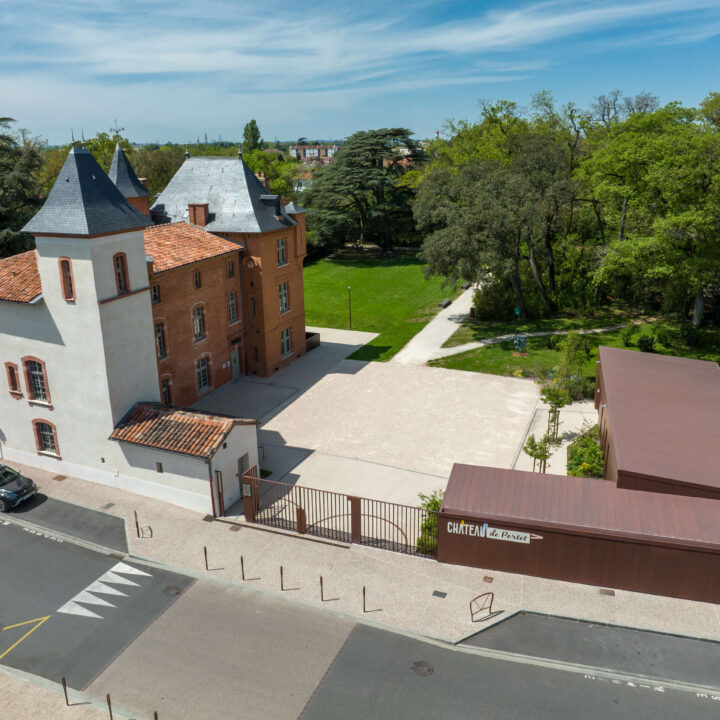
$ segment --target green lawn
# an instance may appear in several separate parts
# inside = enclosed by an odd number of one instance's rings
[[[527,349],[527,357],[514,357],[513,352],[513,344],[510,340],[430,362],[431,366],[510,376],[538,378],[544,376],[558,364],[560,353],[559,349],[548,349],[546,336],[528,338]],[[675,323],[663,323],[669,330],[671,345],[667,346],[656,343],[656,352],[663,354],[715,361],[720,363],[720,330],[708,329],[703,331],[702,347],[690,347],[683,343],[679,336],[679,326]],[[598,345],[625,347],[621,335],[621,330],[596,335],[592,334],[587,336],[592,348],[590,359],[584,364],[584,376],[589,380],[594,380]],[[649,322],[638,326],[633,345],[627,349],[637,350],[637,338],[641,335],[652,335],[657,323]]]
[[[477,341],[512,333],[521,333],[541,331],[563,331],[607,327],[628,323],[639,315],[620,311],[608,311],[592,315],[578,316],[564,316],[534,320],[510,321],[488,321],[468,319],[461,326],[445,343],[442,347],[453,347],[473,341]]]
[[[349,329],[348,286],[352,287],[352,329],[380,333],[377,338],[351,355],[351,359],[386,361],[402,348],[438,311],[437,303],[446,297],[454,297],[459,293],[449,286],[442,288],[442,278],[425,279],[423,265],[413,256],[388,259],[341,257],[327,258],[308,264],[304,270],[306,324],[314,326]]]

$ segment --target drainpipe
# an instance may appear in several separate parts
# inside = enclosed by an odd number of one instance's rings
[[[240,303],[242,324],[243,351],[245,375],[248,375],[248,359],[247,336],[247,329],[244,308],[244,288],[245,288],[243,280],[243,259],[246,251],[241,251],[238,256],[239,262],[240,299]],[[247,240],[245,240],[245,249],[247,249]]]
[[[216,510],[214,495],[213,476],[212,467],[212,463],[211,459],[206,459],[205,461],[208,466],[209,478],[210,488],[211,492],[212,514],[214,518],[218,517]]]

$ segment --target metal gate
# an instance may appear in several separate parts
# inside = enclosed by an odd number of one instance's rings
[[[429,557],[435,557],[437,542],[437,514],[421,508],[403,505],[262,479],[258,477],[257,467],[253,466],[243,473],[243,490],[246,520],[261,524],[344,542],[351,542],[408,554]]]

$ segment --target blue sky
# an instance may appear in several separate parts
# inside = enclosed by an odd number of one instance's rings
[[[132,141],[191,141],[207,132],[210,138],[237,139],[249,118],[256,118],[265,139],[340,138],[360,129],[388,126],[408,126],[420,137],[432,136],[447,118],[476,119],[480,100],[512,99],[525,106],[534,92],[548,88],[560,104],[572,101],[585,108],[596,95],[618,88],[631,95],[646,89],[662,100],[696,104],[711,90],[720,90],[720,0],[586,0],[538,2],[464,2],[425,0],[248,3],[243,0],[26,0],[0,5],[0,112],[54,144],[68,142],[71,128],[88,136],[110,128],[116,118]]]

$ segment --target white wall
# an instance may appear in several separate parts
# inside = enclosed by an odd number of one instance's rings
[[[249,453],[249,467],[258,464],[257,432],[257,425],[236,425],[226,439],[225,448],[221,446],[216,453],[212,460],[213,477],[216,470],[222,471],[225,506],[226,510],[241,497],[240,481],[237,476],[238,470],[238,461],[245,453]],[[219,498],[215,487],[215,498],[216,508],[219,513],[220,507]]]

